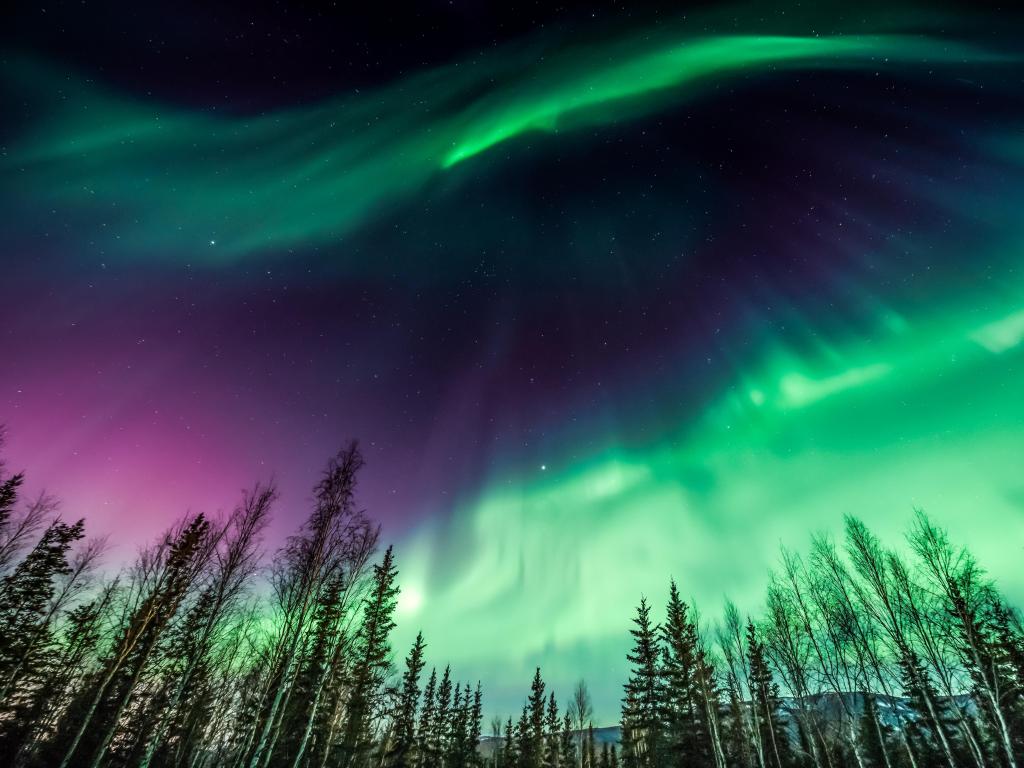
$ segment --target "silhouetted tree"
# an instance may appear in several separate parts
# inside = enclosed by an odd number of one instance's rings
[[[389,758],[389,763],[399,768],[406,768],[416,764],[416,756],[414,751],[416,739],[416,717],[420,695],[419,680],[425,663],[423,656],[425,645],[422,634],[418,632],[413,646],[406,659],[396,716],[394,745]]]
[[[631,633],[634,646],[626,658],[632,666],[631,675],[626,684],[622,715],[624,762],[627,768],[646,768],[660,765],[659,761],[662,747],[661,697],[659,664],[661,652],[657,636],[658,628],[651,620],[649,607],[645,599],[641,599]]]
[[[346,705],[346,719],[339,750],[344,765],[359,764],[372,745],[372,722],[375,709],[379,702],[382,687],[390,668],[390,647],[388,638],[395,625],[393,616],[397,602],[398,588],[396,584],[397,570],[394,565],[393,549],[389,547],[386,551],[382,563],[374,566],[373,587],[365,605],[362,623],[357,634],[351,686]]]
[[[563,718],[560,742],[560,764],[565,768],[571,768],[577,764],[577,756],[576,741],[574,740],[572,716],[567,710]]]
[[[569,704],[568,711],[576,732],[576,752],[580,766],[584,757],[583,742],[583,735],[587,724],[591,721],[593,714],[592,702],[586,680],[580,679],[576,684]]]
[[[136,607],[130,612],[97,677],[81,694],[62,724],[63,738],[58,738],[61,768],[74,763],[98,768],[117,730],[122,714],[166,628],[209,557],[209,522],[200,514],[163,539],[161,543],[143,553],[136,570]]]

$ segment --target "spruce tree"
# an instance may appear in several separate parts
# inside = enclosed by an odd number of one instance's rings
[[[104,615],[110,590],[106,590],[98,598],[69,611],[50,663],[46,665],[45,677],[30,699],[16,704],[14,713],[0,730],[0,747],[5,755],[13,756],[12,765],[36,765],[35,754],[47,732],[54,727],[58,716],[81,687],[91,671],[91,660],[100,641],[100,622]]]
[[[10,569],[38,523],[29,516],[22,516],[19,520],[15,516],[15,511],[19,498],[20,490],[24,482],[24,474],[19,473],[0,479],[0,575],[7,573]],[[0,477],[4,466],[0,462]],[[2,433],[0,433],[0,447],[2,447]]]
[[[70,525],[58,520],[50,524],[36,545],[14,570],[0,581],[0,701],[9,706],[13,703],[13,692],[19,680],[37,671],[43,655],[50,646],[52,613],[48,609],[56,590],[57,579],[71,572],[68,553],[73,544],[83,537],[84,519]]]
[[[1024,762],[1024,636],[1021,632],[1015,614],[997,596],[993,596],[990,612],[990,620],[991,642],[994,649],[994,656],[999,659],[1003,670],[1003,679],[1007,681],[1007,689],[1004,695],[1007,702],[1007,707],[1011,714],[1014,739],[1013,744],[1019,762]]]
[[[752,621],[748,621],[746,642],[750,680],[751,707],[757,709],[759,716],[755,719],[760,730],[759,738],[764,749],[766,765],[770,768],[786,768],[791,762],[788,736],[780,716],[781,703],[778,686],[774,681],[772,672],[767,660],[764,647],[759,638],[755,627]]]
[[[467,766],[477,766],[481,763],[479,753],[479,748],[481,743],[483,714],[483,700],[482,685],[479,680],[474,691],[469,717],[467,747],[468,745]]]
[[[971,582],[977,574],[966,568],[959,578],[951,578],[947,590],[950,605],[949,610],[958,633],[958,649],[965,668],[969,671],[972,682],[972,697],[978,704],[987,731],[992,734],[996,747],[994,751],[998,758],[1010,765],[1022,759],[1017,746],[1022,742],[1022,734],[1015,733],[1014,727],[1019,717],[1016,710],[1020,697],[1020,689],[1017,683],[1012,661],[999,639],[992,607],[997,601],[988,585],[973,587]]]
[[[87,607],[81,606],[79,612],[65,610],[81,591],[83,580],[101,548],[88,545],[70,562],[67,551],[81,535],[82,521],[72,526],[56,521],[50,525],[32,551],[4,580],[8,585],[5,602],[0,608],[0,675],[0,754],[11,756],[34,748],[35,737],[47,731],[49,721],[66,699],[71,681],[77,681],[79,665],[92,648],[79,645],[90,638],[76,635],[77,622],[90,619],[93,615]],[[77,647],[81,647],[82,658],[75,658]]]
[[[649,608],[645,599],[641,599],[633,627],[630,631],[633,638],[633,647],[627,656],[632,668],[630,677],[626,684],[622,718],[624,761],[627,768],[655,768],[660,765],[658,761],[662,744],[662,730],[660,696],[660,648],[657,637],[658,628],[651,621]]]
[[[431,673],[423,693],[423,702],[420,715],[417,740],[419,745],[416,765],[422,768],[429,768],[435,765],[435,746],[433,742],[433,737],[435,732],[436,700],[437,679],[436,668],[432,668]]]
[[[423,655],[425,647],[422,632],[417,634],[412,648],[406,659],[396,716],[394,746],[388,762],[397,768],[410,768],[415,765],[416,718],[420,695],[419,681],[425,664]]]
[[[573,768],[577,765],[576,742],[574,738],[571,716],[567,710],[563,718],[560,742],[560,762],[563,768]]]
[[[545,722],[544,755],[543,763],[546,768],[558,768],[560,761],[560,721],[557,703],[553,690],[549,695]]]
[[[464,768],[467,756],[467,748],[468,700],[470,693],[468,684],[464,688],[457,682],[453,687],[454,691],[444,761],[444,765],[450,768]]]
[[[946,761],[944,752],[941,748],[939,736],[944,736],[946,744],[954,742],[955,736],[945,704],[934,688],[924,664],[915,652],[909,649],[904,649],[898,660],[903,693],[914,716],[905,723],[906,738],[914,748],[924,765],[938,765]],[[929,725],[934,725],[944,733],[937,735]]]
[[[514,727],[511,716],[509,716],[505,725],[505,733],[502,751],[502,756],[503,760],[502,765],[508,768],[514,768],[519,765],[518,742],[515,725]]]
[[[533,745],[528,704],[524,704],[515,729],[516,739],[516,767],[521,768],[537,768],[536,752]]]
[[[374,566],[372,588],[365,605],[363,619],[356,637],[355,662],[346,710],[346,719],[340,747],[343,763],[351,764],[360,760],[369,751],[372,721],[384,681],[390,668],[390,654],[389,635],[395,624],[393,616],[397,602],[398,588],[396,583],[397,573],[394,563],[393,549],[388,547],[380,564]]]
[[[535,672],[526,706],[527,710],[527,726],[528,730],[523,742],[524,747],[521,752],[520,761],[521,768],[542,768],[545,763],[546,739],[545,741],[546,705],[545,687],[539,666]]]
[[[739,692],[739,684],[731,669],[726,676],[727,718],[723,725],[723,735],[725,752],[728,764],[737,768],[750,768],[755,765],[750,742],[747,732],[745,721],[744,703]]]
[[[450,667],[446,666],[437,690],[433,729],[431,740],[432,758],[432,765],[438,766],[443,764],[448,748],[448,742],[450,731],[453,691]]]
[[[681,599],[675,582],[671,580],[669,600],[666,611],[666,621],[662,629],[663,653],[660,674],[661,698],[661,718],[665,732],[662,744],[664,765],[712,766],[714,762],[706,719],[706,713],[697,666],[699,651],[697,629],[688,616],[688,607]]]

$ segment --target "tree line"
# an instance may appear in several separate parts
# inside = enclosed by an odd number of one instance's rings
[[[672,581],[661,617],[641,598],[633,622],[618,744],[595,740],[589,692],[581,680],[563,708],[537,669],[519,717],[494,718],[489,739],[482,736],[482,685],[456,680],[450,667],[427,671],[422,634],[397,666],[391,644],[398,594],[397,567],[391,547],[379,552],[380,529],[356,505],[354,493],[363,458],[354,442],[331,458],[315,489],[310,515],[276,552],[265,554],[263,536],[277,497],[273,485],[255,485],[224,518],[190,515],[180,520],[116,574],[101,566],[107,547],[105,539],[86,537],[84,520],[65,521],[51,497],[23,498],[24,476],[0,466],[0,756],[11,767],[176,768],[671,768],[1018,768],[1024,758],[1024,632],[1019,619],[971,554],[919,512],[902,548],[887,548],[859,519],[847,518],[842,541],[816,536],[806,554],[785,550],[769,580],[763,616],[746,618],[728,601],[718,624],[708,627]]]
[[[887,548],[859,519],[847,516],[842,541],[816,535],[805,555],[782,549],[779,568],[770,575],[764,617],[743,619],[734,605],[726,603],[722,619],[712,630],[703,626],[671,582],[662,622],[657,622],[647,601],[642,598],[633,621],[630,675],[623,700],[621,746],[624,767],[682,766],[706,768],[1018,768],[1024,759],[1024,634],[1017,611],[1011,609],[969,551],[952,543],[946,532],[918,510],[903,548]]]
[[[257,484],[223,520],[197,514],[182,519],[113,577],[99,567],[107,542],[85,538],[84,520],[65,521],[49,497],[21,500],[24,475],[0,469],[0,755],[5,766],[188,768],[313,768],[369,766],[460,768],[476,764],[481,722],[481,688],[455,682],[447,666],[439,678],[435,670],[421,692],[425,642],[418,636],[399,679],[394,676],[390,641],[398,593],[396,564],[391,547],[378,557],[379,528],[355,505],[356,478],[364,461],[355,442],[332,458],[314,491],[313,509],[302,527],[265,563],[262,538],[277,494],[273,486]]]

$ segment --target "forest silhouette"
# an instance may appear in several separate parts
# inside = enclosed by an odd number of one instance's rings
[[[186,515],[118,571],[105,562],[106,540],[88,536],[84,519],[65,518],[51,497],[24,498],[24,474],[0,467],[0,762],[17,767],[316,768],[661,768],[1016,768],[1024,758],[1024,632],[1017,609],[1010,606],[973,556],[919,510],[903,542],[884,544],[858,519],[847,516],[841,541],[815,535],[804,553],[782,548],[778,568],[768,576],[764,614],[747,617],[728,601],[716,622],[705,623],[670,580],[662,611],[641,595],[631,625],[630,677],[624,682],[621,721],[595,730],[587,684],[582,680],[560,700],[537,669],[521,711],[483,726],[483,685],[459,681],[456,666],[426,671],[424,636],[403,656],[393,648],[399,561],[391,547],[381,548],[379,526],[356,505],[356,485],[364,458],[353,441],[329,460],[316,487],[307,520],[274,552],[263,538],[278,494],[272,485],[256,484],[227,516]]]

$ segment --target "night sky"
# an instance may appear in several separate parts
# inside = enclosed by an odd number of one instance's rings
[[[1021,16],[1002,9],[875,6],[698,6],[584,3],[259,4],[182,2],[122,4],[75,2],[24,6],[0,22],[0,421],[8,425],[7,457],[96,531],[110,533],[120,559],[187,510],[226,510],[254,480],[275,478],[282,490],[271,545],[299,525],[325,458],[354,436],[368,455],[359,498],[396,546],[403,587],[397,644],[423,629],[433,662],[452,661],[461,677],[484,680],[490,712],[515,710],[537,664],[563,698],[580,675],[594,688],[599,722],[616,718],[631,609],[643,593],[660,606],[672,575],[712,623],[726,595],[755,612],[780,541],[797,548],[853,512],[894,541],[919,506],[975,551],[1014,600],[1024,599],[1024,272],[1024,66]]]

